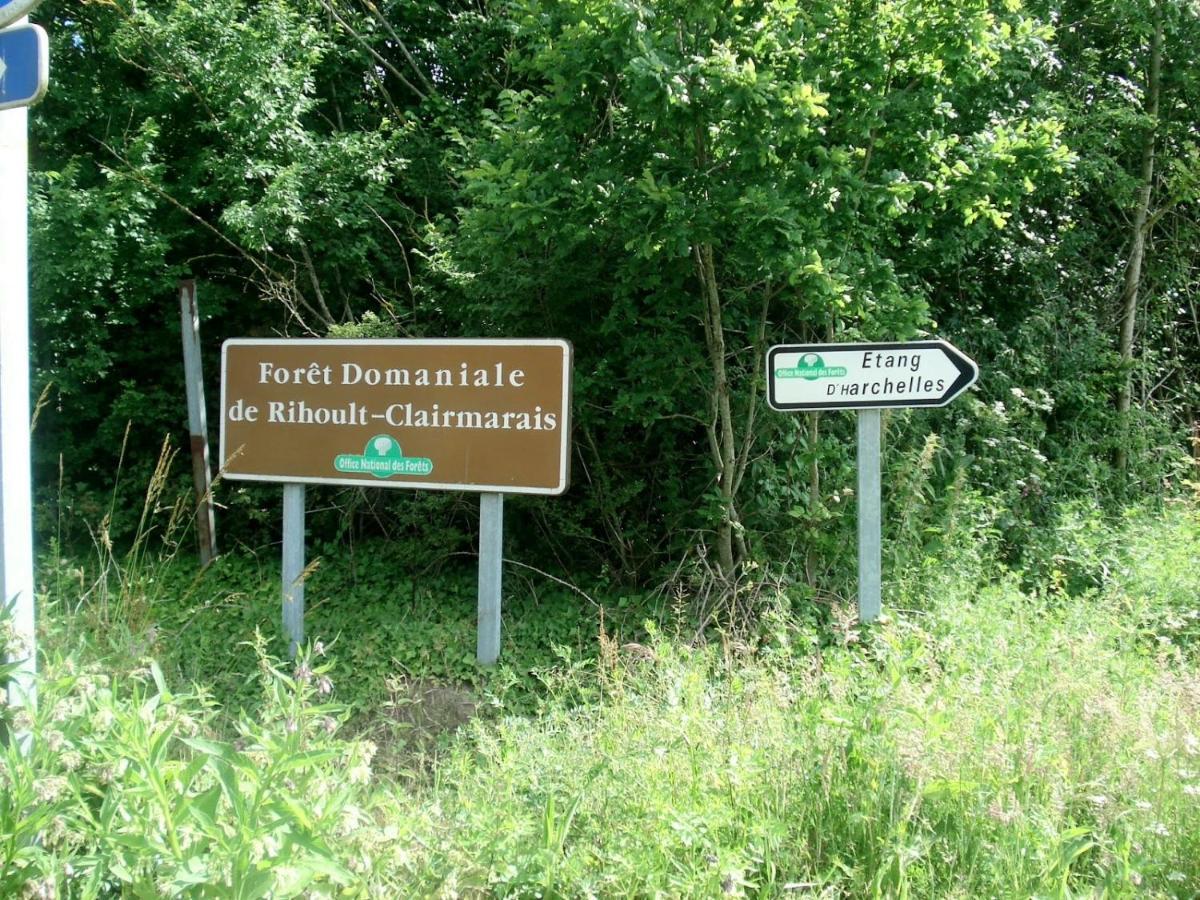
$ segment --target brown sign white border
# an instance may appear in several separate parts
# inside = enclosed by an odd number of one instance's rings
[[[552,338],[518,339],[459,338],[375,339],[352,339],[230,338],[222,344],[219,450],[223,479],[270,483],[321,484],[348,487],[390,488],[537,495],[561,495],[569,488],[570,462],[570,430],[572,422],[571,402],[573,347],[567,340]],[[228,348],[232,346],[300,346],[305,345],[327,347],[416,346],[467,347],[559,347],[562,351],[562,387],[561,406],[563,418],[560,428],[559,451],[559,471],[557,484],[551,487],[536,487],[505,484],[475,484],[381,480],[377,478],[357,478],[234,473],[224,470],[227,459],[226,428],[228,411],[226,365]]]

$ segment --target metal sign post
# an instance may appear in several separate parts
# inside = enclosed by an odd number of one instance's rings
[[[881,487],[881,414],[878,409],[862,410],[857,413],[857,458],[858,480],[857,496],[858,518],[858,608],[860,620],[866,622],[877,620],[881,610],[881,542],[882,520]]]
[[[221,454],[224,478],[285,483],[283,602],[284,628],[293,651],[303,640],[303,484],[465,491],[480,493],[477,660],[485,666],[497,662],[500,650],[504,494],[560,495],[568,488],[572,351],[568,343],[557,339],[231,340],[222,347]]]
[[[305,485],[288,483],[283,485],[282,560],[282,619],[284,631],[289,643],[289,655],[294,658],[304,641],[304,586],[305,554]]]
[[[879,617],[881,610],[882,555],[881,448],[881,409],[945,406],[977,380],[979,372],[975,363],[944,340],[908,342],[847,344],[783,345],[772,347],[767,355],[768,404],[779,411],[857,410],[858,526],[858,610],[860,621],[871,622]]]
[[[9,704],[36,706],[36,646],[32,524],[29,390],[28,231],[28,124],[26,107],[44,95],[48,80],[48,44],[44,31],[34,25],[0,32],[0,111],[0,160],[0,332],[0,602],[10,609],[17,646],[4,648],[9,660],[18,664],[7,686]],[[0,26],[6,26],[25,16],[40,0],[0,0]],[[14,736],[19,746],[27,751],[31,736],[24,732]]]
[[[13,629],[19,646],[7,648],[10,660],[20,665],[7,686],[10,705],[35,705],[36,654],[31,501],[28,308],[27,193],[27,110],[13,109],[0,113],[0,311],[0,433],[0,602],[11,607]]]
[[[492,665],[498,660],[500,650],[503,532],[503,493],[480,493],[480,519],[478,593],[477,660],[481,665]]]

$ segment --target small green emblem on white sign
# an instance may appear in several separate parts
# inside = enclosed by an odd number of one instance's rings
[[[393,438],[387,435],[377,435],[368,441],[362,454],[339,454],[334,461],[334,469],[339,472],[369,474],[381,479],[385,479],[393,475],[413,475],[422,476],[431,474],[433,470],[433,462],[429,458],[417,457],[405,457],[399,443]]]
[[[775,370],[775,377],[780,378],[801,378],[812,381],[824,378],[844,378],[847,374],[847,368],[843,366],[827,366],[820,355],[813,353],[807,353],[800,357],[795,366],[791,368],[780,368]]]

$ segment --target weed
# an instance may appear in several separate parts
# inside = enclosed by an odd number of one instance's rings
[[[384,553],[362,561],[355,582],[323,565],[311,580],[312,631],[328,638],[292,665],[278,662],[276,568],[241,556],[218,562],[200,581],[169,564],[156,571],[155,642],[115,663],[101,653],[103,642],[68,644],[62,636],[80,633],[65,596],[48,607],[40,708],[30,721],[32,753],[7,752],[0,795],[0,889],[86,897],[162,892],[185,896],[430,895],[589,896],[868,896],[872,897],[1193,896],[1200,887],[1200,677],[1195,650],[1200,522],[1193,506],[1179,505],[1156,517],[1131,514],[1115,530],[1079,510],[1055,551],[1072,571],[1032,589],[988,560],[978,541],[954,541],[949,563],[894,586],[900,600],[877,626],[860,629],[845,604],[824,604],[824,620],[803,613],[812,597],[781,581],[720,600],[695,579],[641,606],[618,595],[584,616],[574,591],[506,597],[508,664],[485,674],[470,661],[473,601],[470,579],[448,575],[418,583],[395,580]],[[666,605],[673,611],[633,629],[630,617]]]

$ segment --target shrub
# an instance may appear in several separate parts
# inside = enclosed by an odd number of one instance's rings
[[[52,661],[42,682],[39,711],[21,724],[32,730],[32,746],[27,755],[14,746],[7,747],[0,804],[0,887],[7,896],[29,891],[38,896],[176,895],[251,898],[330,893],[361,883],[372,803],[367,790],[373,745],[337,737],[339,709],[321,701],[330,688],[326,664],[303,656],[290,674],[263,652],[259,641],[260,681],[266,699],[255,719],[241,717],[232,740],[214,733],[215,709],[203,690],[173,693],[153,660],[126,677],[112,679],[99,664],[82,665],[73,657]]]

